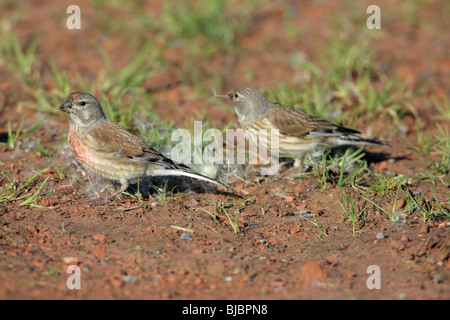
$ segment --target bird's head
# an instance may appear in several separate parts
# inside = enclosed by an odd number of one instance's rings
[[[265,116],[265,115],[270,108],[271,103],[264,94],[260,91],[256,89],[248,87],[240,87],[227,94],[234,103],[237,114],[241,123],[241,125],[245,126],[254,122]]]
[[[80,126],[87,126],[97,121],[105,118],[103,111],[100,104],[97,99],[93,96],[87,93],[79,92],[75,92],[70,94],[67,98],[66,102],[59,107],[60,110],[68,113],[71,122]]]

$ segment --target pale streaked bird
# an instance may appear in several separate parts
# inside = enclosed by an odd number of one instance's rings
[[[325,120],[310,115],[299,110],[270,101],[265,94],[258,90],[248,87],[241,87],[232,91],[228,96],[234,102],[235,108],[239,121],[249,140],[257,145],[257,135],[261,129],[267,130],[268,145],[270,146],[270,132],[277,132],[279,143],[279,154],[292,156],[296,158],[295,166],[300,166],[305,156],[312,151],[315,154],[322,151],[324,145],[331,148],[346,145],[375,145],[390,146],[381,140],[366,139],[357,135],[361,133],[356,130],[339,126]]]

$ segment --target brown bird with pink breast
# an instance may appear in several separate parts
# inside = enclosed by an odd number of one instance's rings
[[[139,178],[158,176],[184,176],[209,182],[218,185],[224,186],[221,182],[197,173],[184,164],[174,162],[149,146],[144,141],[113,122],[106,117],[98,100],[90,94],[81,92],[74,92],[69,95],[65,103],[58,108],[69,114],[69,125],[68,142],[75,156],[85,167],[106,178],[121,183],[120,189],[105,200],[114,197],[128,189],[130,183],[136,183]]]

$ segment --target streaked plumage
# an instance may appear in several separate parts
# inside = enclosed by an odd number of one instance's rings
[[[388,146],[385,142],[378,140],[366,139],[358,136],[359,131],[335,125],[325,120],[310,115],[306,113],[278,103],[271,102],[261,91],[247,87],[241,87],[234,90],[229,95],[230,99],[234,102],[236,111],[239,121],[247,136],[253,143],[257,143],[257,135],[261,129],[267,130],[270,144],[270,134],[274,128],[278,131],[279,151],[280,155],[289,155],[298,158],[301,162],[309,152],[322,150],[321,145],[326,145],[331,148],[343,145],[381,145]]]

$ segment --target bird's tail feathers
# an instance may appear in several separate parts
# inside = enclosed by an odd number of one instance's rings
[[[362,145],[360,144],[369,145],[381,145],[389,147],[391,147],[389,144],[383,141],[374,139],[367,139],[363,138],[353,135],[342,135],[340,138],[342,142],[342,144],[351,145]]]
[[[152,175],[169,176],[180,176],[180,175],[208,182],[225,187],[226,187],[224,184],[216,180],[197,173],[189,171],[184,170],[184,168],[182,169],[162,169],[153,171]]]

